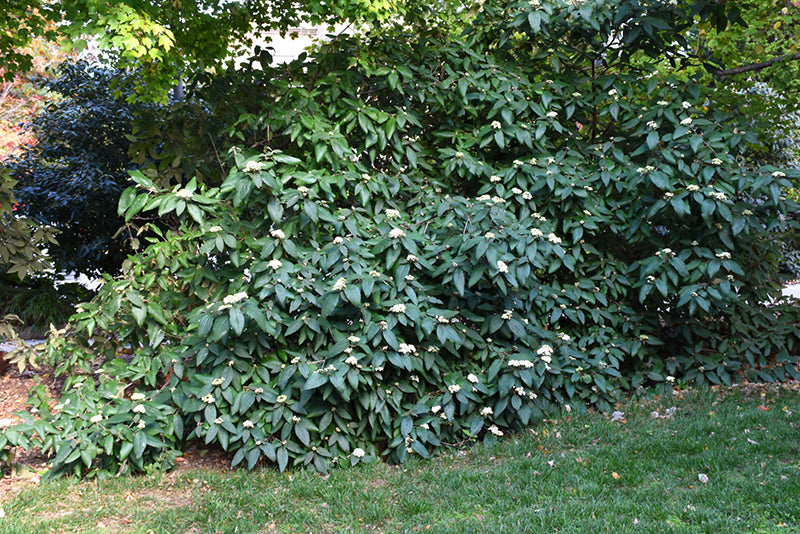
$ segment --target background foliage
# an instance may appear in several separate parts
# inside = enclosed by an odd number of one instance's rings
[[[55,455],[53,472],[107,474],[169,465],[187,440],[199,439],[235,452],[235,465],[309,466],[323,472],[336,463],[427,456],[442,446],[495,437],[528,424],[559,406],[608,408],[621,391],[670,390],[677,381],[703,384],[796,377],[796,309],[775,303],[781,236],[793,226],[794,203],[784,197],[790,171],[753,165],[749,155],[759,139],[744,118],[716,107],[713,89],[659,70],[671,57],[685,53],[683,34],[695,15],[712,19],[720,14],[666,2],[646,6],[627,2],[534,2],[487,2],[461,38],[439,25],[423,28],[398,22],[366,37],[340,38],[304,63],[277,70],[231,72],[216,83],[228,84],[227,99],[239,104],[225,134],[229,149],[222,183],[192,179],[178,184],[152,170],[132,173],[137,186],[122,193],[119,208],[126,221],[152,213],[173,224],[150,225],[145,250],[126,261],[121,278],[107,280],[96,299],[79,307],[68,328],[53,333],[48,354],[60,373],[69,374],[66,392],[56,409],[37,399],[40,416],[2,434],[0,445],[41,446]],[[126,345],[135,349],[131,362],[117,357]]]
[[[58,76],[45,85],[56,96],[33,122],[33,131],[38,143],[26,148],[19,157],[5,161],[16,181],[15,193],[20,203],[20,212],[40,222],[61,229],[59,244],[48,249],[58,271],[93,274],[100,271],[115,273],[130,250],[120,230],[123,225],[116,212],[119,196],[128,184],[128,171],[133,168],[128,155],[130,142],[127,136],[131,131],[135,107],[112,97],[107,88],[117,74],[114,70],[81,62],[67,62],[60,65]]]

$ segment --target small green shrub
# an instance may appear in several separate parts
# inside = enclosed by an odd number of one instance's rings
[[[52,338],[48,352],[61,373],[70,373],[61,411],[5,434],[0,444],[42,445],[56,454],[53,472],[106,473],[169,464],[175,449],[195,438],[234,451],[235,465],[311,466],[323,472],[338,461],[403,460],[410,454],[427,455],[447,444],[494,439],[508,429],[517,430],[560,406],[609,408],[621,391],[669,390],[675,378],[700,384],[796,376],[796,309],[772,304],[781,233],[791,225],[783,215],[796,207],[780,193],[788,184],[783,170],[747,168],[742,153],[756,138],[708,106],[714,92],[655,73],[637,52],[664,51],[676,36],[668,30],[686,22],[680,9],[666,4],[644,9],[628,2],[586,3],[578,7],[547,2],[487,3],[463,40],[423,33],[415,40],[388,32],[370,40],[346,39],[308,64],[291,67],[296,77],[267,79],[260,88],[273,97],[239,117],[229,136],[261,138],[267,149],[233,149],[230,174],[219,188],[190,183],[165,190],[141,172],[133,174],[138,186],[123,193],[119,206],[127,221],[147,211],[179,221],[171,230],[156,229],[143,252],[130,258],[121,277],[106,280],[96,299],[79,307],[68,330]],[[624,28],[625,47],[609,47],[610,36]],[[130,362],[117,357],[126,344],[135,350]],[[145,396],[138,404],[127,399],[132,388]]]

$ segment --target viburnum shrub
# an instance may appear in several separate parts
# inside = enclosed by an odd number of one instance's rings
[[[413,37],[392,30],[370,39],[344,39],[284,77],[265,71],[263,107],[244,111],[228,133],[245,145],[231,151],[231,171],[219,188],[191,182],[164,190],[141,172],[119,202],[126,221],[143,212],[178,222],[170,230],[153,226],[145,251],[130,257],[122,277],[106,280],[96,299],[78,309],[69,328],[52,336],[49,354],[68,378],[60,410],[3,434],[2,444],[42,445],[56,453],[53,472],[110,472],[169,464],[176,450],[194,438],[234,451],[234,465],[310,466],[323,472],[335,463],[427,456],[442,446],[495,437],[524,427],[557,407],[608,409],[621,391],[670,390],[675,379],[700,384],[795,376],[795,308],[773,302],[781,233],[791,224],[784,215],[795,208],[782,194],[788,171],[750,168],[742,155],[757,139],[742,125],[714,111],[714,90],[668,76],[655,69],[690,16],[666,1],[646,8],[622,1],[570,4],[544,2],[485,2],[470,31],[458,39],[432,32]],[[134,351],[130,362],[117,356],[125,345]]]

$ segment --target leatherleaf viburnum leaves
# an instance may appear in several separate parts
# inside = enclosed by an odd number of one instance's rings
[[[542,2],[485,2],[470,31],[458,39],[433,30],[412,37],[390,30],[374,38],[341,38],[304,64],[262,73],[265,98],[247,108],[230,127],[230,137],[260,141],[230,151],[230,172],[219,188],[191,182],[165,190],[143,174],[133,175],[138,186],[123,193],[119,209],[127,221],[140,214],[157,214],[174,225],[153,226],[148,248],[129,259],[124,276],[105,283],[96,299],[73,316],[72,331],[51,340],[51,351],[61,370],[84,369],[68,378],[62,413],[48,414],[49,428],[33,421],[1,439],[10,444],[45,442],[56,455],[55,471],[113,472],[171,460],[171,453],[195,438],[230,450],[236,465],[310,466],[322,472],[337,462],[402,461],[412,454],[426,457],[446,444],[491,439],[529,424],[554,409],[609,408],[621,392],[672,389],[674,382],[726,383],[750,377],[795,377],[796,310],[771,302],[778,247],[795,208],[782,195],[790,171],[747,166],[746,154],[757,139],[742,125],[714,110],[714,91],[656,71],[659,49],[666,55],[687,15],[667,1],[646,8],[626,2]],[[130,363],[115,357],[124,344],[134,349]],[[99,373],[88,374],[99,353],[107,358]],[[104,391],[117,395],[99,407],[96,398]],[[127,401],[134,390],[146,396],[138,405]],[[66,416],[71,422],[69,438],[59,431]]]

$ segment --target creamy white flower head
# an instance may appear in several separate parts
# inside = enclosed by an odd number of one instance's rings
[[[361,339],[359,337],[352,335],[347,338],[349,342],[353,343],[357,343],[360,342]]]
[[[358,358],[352,355],[349,355],[344,361],[345,363],[354,367],[358,365]]]
[[[141,401],[145,400],[146,396],[142,393],[136,392],[131,395],[131,400],[136,401]]]
[[[212,233],[217,233],[221,231],[222,231],[222,227],[218,225],[214,225],[209,228],[208,231]]]
[[[491,196],[489,195],[484,194],[476,198],[477,201],[487,201],[491,199]]]
[[[461,386],[457,384],[452,384],[448,386],[448,391],[452,394],[458,393],[461,389]]]
[[[280,404],[285,403],[288,399],[287,395],[285,395],[281,394],[283,395],[278,395],[276,399],[276,402]]]
[[[100,422],[103,420],[103,416],[100,414],[96,414],[90,418],[90,422],[95,424]]]
[[[212,394],[208,394],[201,398],[204,403],[211,404],[215,403],[215,399],[213,395]]]
[[[540,347],[536,352],[538,355],[543,356],[543,355],[552,356],[553,352],[553,348],[549,345],[545,344]]]
[[[400,217],[400,213],[397,209],[389,208],[384,211],[387,218],[391,219]]]
[[[343,290],[347,286],[345,278],[338,278],[335,282],[332,288],[333,291],[339,291]]]
[[[529,3],[530,6],[534,8],[536,8],[540,7],[540,0],[530,0]]]
[[[352,453],[353,456],[357,458],[363,458],[366,454],[366,452],[361,448],[355,448]]]
[[[522,193],[523,191],[517,187],[515,187],[511,189],[512,194],[518,195]]]
[[[540,356],[541,361],[542,361],[546,364],[550,364],[552,361],[552,359],[550,355],[545,355],[547,354]]]
[[[491,127],[494,129],[501,129],[502,127],[502,123],[501,125],[500,121],[494,120],[493,122],[492,120]]]
[[[497,268],[500,273],[508,273],[509,271],[508,265],[504,262],[502,260],[498,260],[497,263]]]
[[[406,258],[407,261],[412,262],[416,262],[420,259],[418,257],[413,254],[408,254]]]
[[[490,407],[483,407],[480,412],[481,415],[485,417],[486,416],[493,415],[493,409]]]
[[[496,183],[501,181],[502,179],[501,177],[496,175],[492,175],[490,178],[490,182]]]
[[[146,426],[146,424],[144,420],[140,420],[137,424],[137,428],[140,429],[144,429]]]
[[[244,170],[246,171],[244,172],[256,172],[262,170],[264,166],[263,162],[253,161],[248,161],[245,166]]]
[[[558,113],[555,111],[551,111],[546,114],[546,116],[549,118],[553,119],[558,117]]]
[[[567,342],[571,340],[570,336],[562,332],[558,332],[557,335],[557,337],[563,341]]]
[[[270,231],[270,235],[275,238],[280,239],[285,239],[286,236],[284,232],[280,229],[274,229]]]
[[[218,417],[214,420],[214,424],[219,425],[223,424],[224,420],[223,421],[222,417]]]
[[[688,117],[680,121],[680,124],[686,126],[687,126],[691,125],[693,121],[692,118]]]
[[[618,92],[616,89],[612,89],[608,91],[608,95],[612,97],[617,96],[618,96]]]
[[[394,228],[389,232],[389,236],[394,239],[398,239],[405,236],[406,234],[402,229],[398,228]]]
[[[753,212],[750,210],[748,209],[744,209],[742,213],[743,215],[748,216],[753,215]]]
[[[222,378],[218,377],[218,378],[213,379],[211,383],[215,386],[219,386],[223,384],[224,382],[224,378]]]
[[[553,243],[554,244],[559,244],[562,242],[561,238],[560,238],[553,233],[549,233],[547,237],[549,242]]]
[[[658,125],[659,126],[657,122],[651,120],[651,121],[648,122],[647,125],[650,129],[654,130],[658,129]]]
[[[407,308],[405,304],[403,303],[397,303],[390,307],[389,311],[393,313],[405,313]]]
[[[785,177],[786,175],[784,172],[780,171],[774,171],[772,174],[773,177]]]
[[[268,264],[273,270],[277,270],[281,268],[283,264],[280,260],[276,259],[272,259]]]
[[[245,428],[252,428],[254,427],[254,423],[253,422],[249,420],[246,420],[242,422],[242,426]]]
[[[496,436],[503,436],[503,432],[495,425],[491,425],[488,429],[489,432]]]
[[[721,252],[716,254],[716,257],[724,260],[731,259],[731,255],[730,252]]]
[[[498,196],[494,196],[491,200],[496,203],[501,204],[506,202],[507,201],[503,198]]]
[[[415,280],[415,276],[410,274],[408,274],[403,278],[407,281],[411,281]]]
[[[572,93],[572,97],[576,98],[580,98],[582,95],[581,93],[576,91]]]
[[[491,240],[496,238],[496,235],[492,232],[488,232],[483,236],[487,239]]]
[[[469,382],[474,384],[479,382],[479,381],[478,377],[474,374],[470,373],[469,375],[468,373],[467,379]]]
[[[463,152],[459,151],[458,150],[455,154],[455,157],[458,159],[463,159],[465,155]]]
[[[441,406],[440,405],[436,405],[431,408],[431,412],[435,414],[439,412],[441,410]]]
[[[509,360],[508,365],[509,367],[518,368],[534,368],[534,363],[528,360]]]
[[[536,228],[532,228],[531,231],[530,230],[532,236],[536,238],[541,237],[544,235],[542,231],[540,229]]]
[[[670,102],[669,101],[661,100],[657,102],[657,105],[662,106],[666,106],[670,104]]]
[[[228,295],[223,298],[223,304],[230,306],[231,305],[248,298],[247,292],[239,292],[232,295]]]
[[[193,193],[187,189],[181,189],[175,193],[177,197],[185,199],[190,199],[193,195]]]
[[[416,347],[413,345],[404,343],[400,343],[398,348],[398,352],[402,354],[407,354],[416,353],[417,351]]]
[[[723,201],[727,200],[727,195],[723,192],[716,191],[712,191],[708,193],[709,196],[717,200]]]
[[[525,191],[523,192],[522,193],[522,198],[525,200],[530,200],[532,199],[532,195],[530,192],[526,191]]]
[[[698,185],[694,184],[690,184],[686,186],[687,191],[694,192],[696,192],[700,190],[700,188]]]
[[[511,310],[504,310],[503,314],[501,316],[502,319],[506,320],[510,320],[513,316],[513,311]]]
[[[146,409],[144,405],[140,404],[138,404],[134,406],[132,410],[133,412],[142,414],[146,413]]]
[[[682,104],[683,109],[688,109],[693,105],[687,101],[683,101]]]
[[[259,387],[258,387],[253,390],[255,394],[259,394],[259,395],[264,393],[264,392],[263,388]]]

